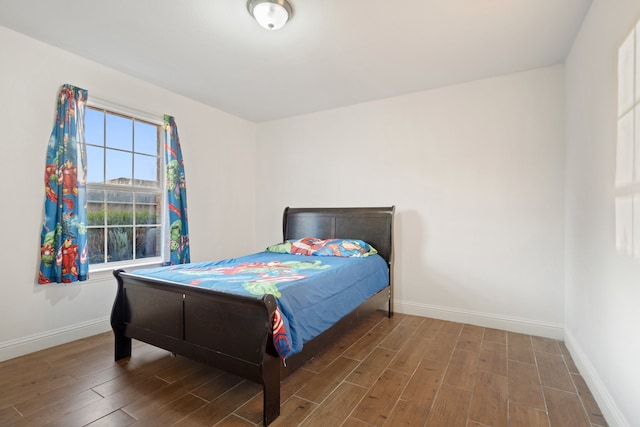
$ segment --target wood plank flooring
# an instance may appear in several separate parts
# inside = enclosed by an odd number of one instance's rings
[[[271,426],[401,426],[528,427],[549,426],[594,427],[607,425],[598,407],[563,343],[559,341],[464,324],[399,314],[390,319],[377,312],[283,382],[281,415]],[[113,362],[113,334],[105,333],[0,363],[0,425],[5,426],[209,426],[259,426],[262,414],[262,393],[259,385],[136,341],[130,360]]]

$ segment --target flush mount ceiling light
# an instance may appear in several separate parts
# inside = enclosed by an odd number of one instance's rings
[[[264,29],[271,30],[277,30],[283,27],[290,18],[291,18],[293,10],[290,4],[287,0],[248,0],[247,4],[247,8],[249,12]]]

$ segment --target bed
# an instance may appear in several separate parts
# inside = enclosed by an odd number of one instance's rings
[[[351,310],[334,324],[304,343],[301,350],[283,360],[274,340],[274,318],[280,315],[279,302],[270,292],[258,297],[186,285],[176,281],[144,276],[121,270],[114,271],[118,288],[111,315],[111,323],[115,338],[115,360],[131,356],[131,340],[136,339],[164,349],[176,354],[211,365],[260,384],[263,388],[263,424],[267,425],[277,418],[280,412],[280,381],[320,352],[370,313],[385,307],[390,318],[393,313],[393,220],[395,207],[386,207],[338,208],[285,208],[283,216],[283,241],[313,237],[321,239],[359,239],[373,246],[386,264],[386,285]],[[335,286],[336,276],[328,280]]]

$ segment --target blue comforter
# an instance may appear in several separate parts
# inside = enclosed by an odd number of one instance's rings
[[[225,292],[261,297],[266,293],[275,295],[285,334],[276,341],[274,332],[274,341],[281,357],[286,358],[300,351],[305,343],[323,332],[366,300],[389,284],[389,273],[386,261],[378,255],[348,258],[338,257],[322,257],[263,252],[242,257],[212,262],[195,263],[133,271],[136,275],[172,281],[189,286],[195,286]]]

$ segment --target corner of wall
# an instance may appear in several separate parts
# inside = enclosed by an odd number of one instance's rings
[[[628,427],[631,425],[619,409],[591,362],[580,346],[577,340],[569,330],[565,330],[565,343],[577,367],[588,386],[601,410],[606,420],[610,427]]]

